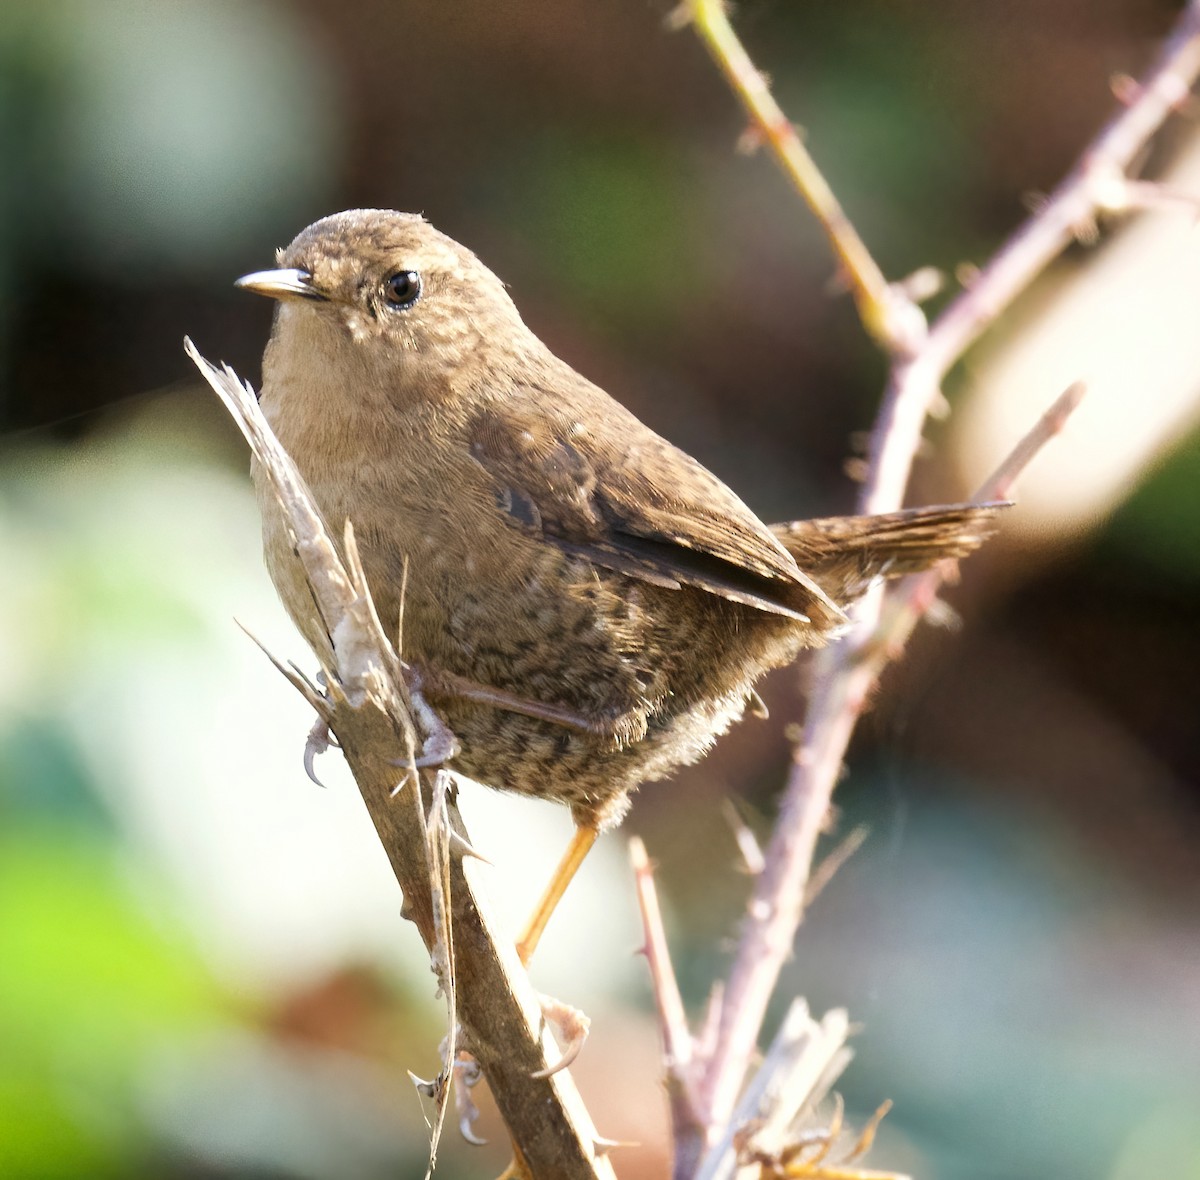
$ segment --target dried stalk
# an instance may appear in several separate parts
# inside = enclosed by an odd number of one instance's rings
[[[692,1097],[694,1088],[692,1074],[694,1043],[688,1027],[683,1003],[669,953],[650,862],[641,838],[633,837],[628,843],[645,940],[643,949],[648,963],[662,1041],[674,1156],[673,1173],[677,1180],[686,1180],[694,1174],[704,1147],[704,1128],[697,1116]]]
[[[329,700],[323,701],[293,673],[289,677],[330,721],[404,895],[403,913],[417,925],[443,989],[455,988],[462,1044],[479,1062],[504,1121],[532,1175],[547,1180],[614,1180],[613,1168],[597,1146],[598,1135],[567,1071],[551,1072],[560,1054],[543,1020],[540,999],[520,964],[510,936],[498,923],[461,854],[443,855],[457,842],[437,836],[440,816],[425,817],[433,776],[423,771],[425,792],[417,790],[417,775],[396,767],[413,764],[413,754],[432,733],[421,725],[420,702],[411,700],[399,658],[381,629],[350,540],[343,564],[299,475],[262,416],[253,393],[228,367],[218,369],[202,358],[188,340],[185,349],[232,414],[271,479],[291,522],[298,550],[335,651],[336,668],[326,670]],[[447,893],[430,855],[432,849],[448,877],[449,937],[440,931],[439,907]],[[444,812],[458,837],[457,848],[470,847],[456,807],[447,799]],[[452,1061],[429,1087],[443,1097]]]

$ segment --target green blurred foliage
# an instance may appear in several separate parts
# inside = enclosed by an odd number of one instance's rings
[[[181,902],[132,849],[98,792],[90,761],[78,746],[69,714],[85,667],[96,667],[129,643],[183,642],[196,625],[165,587],[161,564],[143,550],[139,558],[111,547],[113,530],[88,512],[108,499],[96,485],[120,477],[116,467],[100,472],[81,456],[73,462],[51,461],[47,452],[18,456],[6,451],[0,460],[0,532],[9,555],[0,589],[0,616],[9,621],[0,641],[7,677],[0,712],[0,1176],[31,1178],[129,1174],[152,1140],[137,1094],[147,1051],[165,1043],[177,1043],[231,1020],[230,1004],[187,934]]]
[[[195,949],[169,934],[170,914],[159,913],[153,922],[127,881],[130,867],[110,838],[87,826],[73,832],[66,823],[23,822],[9,809],[0,856],[0,1045],[0,1175],[15,1177],[106,1175],[123,1171],[145,1151],[147,1129],[133,1095],[146,1051],[166,1038],[182,1039],[222,1019],[224,1005]]]
[[[699,179],[689,175],[686,157],[666,145],[629,127],[588,135],[573,127],[561,126],[532,135],[518,167],[502,173],[504,205],[538,257],[597,323],[617,332],[652,335],[671,328],[673,314],[686,314],[687,307],[673,303],[669,295],[678,289],[701,291],[717,276],[704,273],[700,258],[688,251],[697,229],[689,218],[688,191]],[[669,274],[646,261],[661,253],[682,261]],[[538,177],[531,188],[530,175]]]

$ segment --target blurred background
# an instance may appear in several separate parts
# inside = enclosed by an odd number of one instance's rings
[[[319,215],[357,205],[416,210],[477,251],[508,283],[527,321],[554,349],[730,482],[768,520],[850,510],[856,489],[844,472],[872,419],[885,370],[837,285],[828,249],[768,158],[734,154],[742,126],[735,103],[691,33],[667,34],[661,0],[5,0],[0,10],[0,1177],[420,1177],[428,1132],[406,1069],[431,1077],[444,1024],[428,967],[361,804],[335,753],[321,760],[322,791],[300,769],[307,709],[234,623],[239,619],[281,657],[312,665],[262,571],[244,444],[182,355],[183,334],[257,383],[272,308],[231,288]],[[967,494],[1070,380],[1092,383],[1068,434],[1040,456],[1004,529],[949,595],[964,621],[957,633],[926,628],[860,728],[839,795],[839,832],[865,823],[870,839],[814,905],[779,997],[847,1007],[862,1029],[843,1091],[859,1123],[887,1096],[897,1101],[870,1162],[930,1179],[1200,1177],[1200,714],[1194,682],[1200,662],[1200,242],[1190,213],[1169,209],[1113,227],[1096,248],[1074,248],[958,368],[913,487],[913,503]],[[1149,64],[1178,9],[1160,0],[1017,0],[1001,5],[869,0],[850,5],[747,0],[736,23],[888,275],[983,262],[1112,112],[1111,75]],[[594,1033],[574,1072],[603,1134],[636,1144],[614,1157],[624,1179],[666,1175],[666,1109],[623,835],[641,833],[655,859],[682,986],[694,1009],[723,968],[747,890],[723,802],[765,834],[787,763],[786,726],[803,708],[795,670],[767,685],[771,721],[745,721],[700,767],[641,792],[624,831],[601,842],[538,953],[537,986],[589,1011]],[[569,835],[565,813],[465,786],[463,810],[515,930]],[[1200,138],[1188,109],[1155,142],[1144,171],[1200,194]],[[485,1105],[482,1149],[447,1133],[439,1176],[493,1176],[506,1160],[504,1134]]]

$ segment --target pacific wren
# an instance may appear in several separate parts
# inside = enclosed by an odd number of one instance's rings
[[[716,477],[555,356],[523,323],[502,282],[469,251],[412,214],[361,209],[324,218],[303,231],[278,257],[279,269],[247,275],[239,285],[280,301],[263,365],[262,410],[299,467],[335,538],[351,519],[380,618],[394,632],[402,621],[403,658],[418,670],[424,693],[461,743],[453,768],[492,787],[565,802],[580,827],[597,830],[619,822],[634,788],[699,758],[748,706],[757,677],[832,637],[846,621],[842,608],[876,577],[907,573],[974,550],[992,530],[995,507],[957,506],[767,526]],[[257,471],[267,565],[289,613],[314,648],[329,649],[276,499]]]

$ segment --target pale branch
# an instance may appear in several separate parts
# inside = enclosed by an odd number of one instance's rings
[[[889,284],[806,148],[795,126],[787,119],[777,103],[763,74],[756,68],[734,32],[728,18],[724,0],[684,0],[668,19],[675,28],[691,23],[751,119],[753,140],[768,143],[780,166],[822,226],[840,263],[866,329],[892,354],[910,351],[924,336],[925,324],[923,313],[901,287]]]
[[[889,600],[870,647],[864,650],[853,674],[859,677],[868,677],[873,684],[882,673],[887,663],[901,652],[920,620],[936,602],[939,590],[958,563],[951,561],[902,579]],[[1007,499],[1023,471],[1049,442],[1064,430],[1069,419],[1081,403],[1086,392],[1085,383],[1075,382],[1059,395],[1038,421],[1005,458],[991,476],[983,482],[972,497],[974,504],[990,503]]]
[[[1152,136],[1189,93],[1200,71],[1200,0],[1190,0],[1158,58],[1130,94],[1125,105],[1082,154],[1074,168],[997,253],[973,275],[971,282],[937,316],[917,353],[897,359],[871,436],[867,474],[859,499],[859,512],[884,512],[901,505],[930,404],[940,396],[942,380],[972,344],[1063,250],[1104,212],[1121,212],[1132,206],[1127,172]],[[1132,192],[1144,195],[1147,183],[1138,181]]]
[[[829,1011],[818,1023],[810,1015],[805,1001],[799,998],[792,1003],[757,1073],[745,1090],[732,1117],[724,1122],[716,1141],[704,1157],[694,1180],[733,1180],[744,1157],[758,1152],[766,1156],[779,1153],[797,1134],[798,1124],[810,1117],[854,1055],[846,1044],[850,1029],[847,1013],[840,1009]]]
[[[445,814],[458,839],[436,839],[440,815],[425,819],[434,776],[410,771],[423,740],[442,736],[421,724],[420,701],[406,687],[401,661],[381,628],[350,542],[343,562],[295,467],[269,429],[252,391],[227,367],[217,368],[202,358],[188,340],[185,350],[231,413],[272,482],[288,516],[317,607],[329,634],[336,667],[325,669],[328,690],[322,709],[338,740],[404,896],[402,913],[415,923],[443,988],[452,970],[461,1032],[460,1044],[478,1060],[509,1132],[533,1175],[574,1180],[613,1180],[614,1172],[568,1071],[554,1071],[559,1052],[543,1019],[541,1001],[521,965],[508,932],[501,927],[459,850],[469,844],[454,802],[445,799]],[[438,906],[448,901],[449,937],[439,931]],[[431,857],[431,847],[448,875],[448,895]],[[442,1074],[429,1088],[440,1096],[446,1083]]]
[[[898,623],[908,622],[903,632],[872,632],[872,642],[855,649],[855,659],[815,687],[803,737],[794,752],[794,763],[762,872],[757,878],[725,994],[716,1042],[701,1084],[701,1108],[710,1128],[723,1122],[747,1068],[769,1003],[811,893],[813,856],[850,734],[883,669],[896,654],[922,614],[933,604],[944,571],[935,570],[904,580],[925,587],[922,593],[904,596]],[[1073,386],[1060,396],[979,491],[988,500],[1009,492],[1021,471],[1060,430],[1081,399],[1082,387]]]
[[[1019,477],[1043,448],[1066,427],[1067,423],[1082,402],[1087,390],[1085,382],[1076,381],[1059,395],[1042,416],[976,491],[971,499],[974,503],[983,504],[1007,500],[1011,494]]]
[[[647,960],[663,1046],[666,1082],[674,1152],[673,1175],[679,1180],[691,1180],[704,1145],[704,1129],[696,1114],[692,1073],[693,1045],[682,999],[671,961],[655,887],[652,867],[641,839],[633,836],[629,842],[630,861],[635,875],[635,886],[644,935],[644,953]]]
[[[1132,201],[1127,173],[1139,151],[1187,95],[1200,69],[1200,0],[1191,0],[1154,65],[1136,87],[1127,87],[1127,105],[1094,140],[1071,173],[936,319],[926,334],[880,331],[879,305],[864,304],[864,293],[876,292],[879,269],[872,260],[850,274],[865,327],[888,346],[894,359],[887,389],[871,437],[858,511],[886,512],[900,506],[929,411],[941,400],[941,381],[963,353],[1057,255],[1102,213],[1146,203],[1141,181]],[[896,653],[895,644],[877,645],[884,593],[877,587],[856,606],[849,635],[817,654],[803,735],[797,746],[763,872],[757,879],[720,1009],[716,1035],[699,1088],[700,1111],[712,1135],[728,1121],[754,1050],[770,998],[800,922],[815,849],[849,740],[878,672],[864,657],[874,649],[884,651],[884,662]],[[766,140],[774,146],[788,174],[796,179],[775,142],[788,122],[773,103],[764,106],[765,82],[728,27],[719,0],[688,0],[683,7]],[[844,215],[835,201],[837,239],[819,212],[843,267],[860,267],[857,250],[849,261],[843,245]],[[810,204],[827,188],[823,181],[804,193]]]

